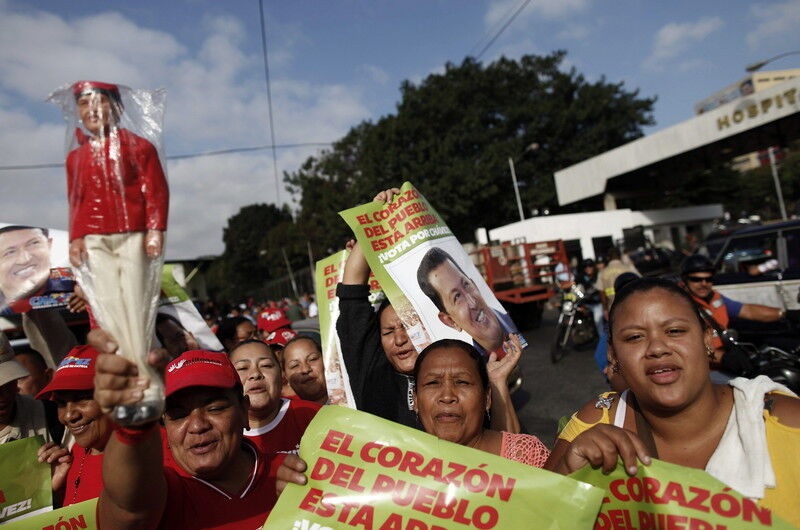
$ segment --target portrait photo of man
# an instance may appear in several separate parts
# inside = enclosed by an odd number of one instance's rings
[[[0,292],[6,304],[29,297],[46,286],[50,276],[51,262],[50,254],[52,242],[47,229],[20,225],[11,225],[0,228]]]
[[[417,269],[417,281],[421,290],[438,309],[438,318],[447,327],[467,333],[473,339],[474,345],[482,354],[487,355],[492,352],[503,353],[503,342],[508,340],[509,333],[517,333],[516,327],[508,315],[490,306],[487,302],[474,279],[469,277],[449,253],[438,247],[431,247],[426,251]]]

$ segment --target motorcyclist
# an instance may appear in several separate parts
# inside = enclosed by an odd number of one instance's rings
[[[595,284],[597,277],[597,271],[595,262],[592,258],[587,258],[582,260],[578,268],[575,272],[575,282],[582,285],[585,294],[584,303],[588,308],[592,310],[594,322],[598,332],[598,336],[602,335],[603,329],[603,307],[600,297],[600,293]]]
[[[692,296],[695,301],[713,321],[712,326],[715,322],[721,330],[727,329],[732,318],[770,323],[786,319],[796,324],[800,321],[800,310],[788,310],[756,304],[737,302],[713,290],[714,265],[708,257],[700,254],[693,254],[684,259],[681,268],[681,284]],[[726,352],[722,340],[715,331],[711,346],[713,355],[712,365],[722,366],[727,372],[742,373],[748,368],[749,360],[732,351]]]

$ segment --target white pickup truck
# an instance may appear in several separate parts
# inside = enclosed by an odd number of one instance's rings
[[[745,303],[753,303],[788,309],[800,309],[800,220],[791,220],[746,227],[717,233],[708,237],[699,250],[715,263],[714,285],[716,290],[734,300]]]

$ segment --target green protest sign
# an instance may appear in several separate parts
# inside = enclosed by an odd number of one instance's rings
[[[435,340],[449,338],[471,341],[481,353],[497,352],[498,356],[505,355],[501,345],[510,333],[518,333],[517,328],[484,280],[474,263],[435,209],[410,183],[406,182],[390,203],[372,202],[339,213],[352,229],[369,265],[404,325],[415,348],[419,351]]]
[[[93,530],[97,528],[96,519],[96,511],[97,499],[91,499],[80,503],[73,504],[57,510],[53,510],[5,525],[3,530],[75,530],[82,529]]]
[[[0,445],[0,524],[50,510],[52,506],[51,477],[50,465],[38,462],[37,455],[39,447],[43,445],[43,439],[39,436],[22,439]]]
[[[584,483],[488,453],[441,440],[425,433],[362,412],[341,407],[323,407],[309,426],[301,442],[300,455],[308,464],[308,484],[302,487],[290,483],[280,497],[264,528],[390,530],[494,529],[531,528],[570,529],[591,528],[602,500],[602,492]]]
[[[786,523],[769,510],[760,506],[753,500],[744,497],[704,471],[685,467],[653,459],[651,466],[639,465],[639,472],[634,476],[628,476],[621,461],[615,470],[607,475],[588,466],[568,475],[574,479],[591,484],[604,490],[606,495],[594,526],[595,529],[636,530],[686,529],[691,530],[760,529],[767,528],[787,530],[794,528],[791,524]]]
[[[341,280],[345,262],[347,258],[347,251],[343,250],[316,263],[315,280],[315,289],[321,338],[321,342],[329,400],[329,404],[349,406],[355,409],[355,400],[352,394],[335,327],[339,312],[336,294],[336,286]]]
[[[329,404],[348,406],[355,409],[355,401],[350,388],[348,375],[341,353],[341,349],[336,331],[336,322],[339,316],[338,298],[336,296],[336,285],[342,280],[345,264],[350,251],[343,250],[317,262],[315,270],[315,291],[319,314],[319,321],[323,356],[329,400]],[[371,274],[369,281],[370,291],[370,302],[375,303],[383,298],[381,286],[377,279]]]

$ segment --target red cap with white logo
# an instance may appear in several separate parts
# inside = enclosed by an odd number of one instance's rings
[[[96,349],[88,345],[80,345],[73,348],[60,363],[50,383],[37,394],[36,399],[53,399],[53,392],[63,390],[87,390],[94,389],[94,381],[96,360],[99,353]]]
[[[258,318],[257,327],[265,332],[270,333],[281,328],[289,327],[291,325],[291,321],[287,317],[285,311],[279,308],[268,308],[261,312]]]
[[[233,366],[225,353],[207,351],[203,350],[190,350],[182,354],[168,364],[165,373],[165,396],[169,396],[182,389],[194,386],[201,386],[221,388],[232,388],[241,382]]]
[[[290,340],[298,335],[298,333],[292,330],[287,328],[288,329],[280,329],[269,334],[265,340],[266,344],[285,346]]]

